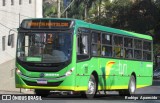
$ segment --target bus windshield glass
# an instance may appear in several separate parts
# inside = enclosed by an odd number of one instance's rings
[[[26,62],[51,63],[58,63],[65,62],[71,59],[71,46],[72,48],[71,42],[72,34],[68,32],[55,32],[47,33],[43,32],[41,33],[19,33],[17,45],[17,58],[22,61]]]

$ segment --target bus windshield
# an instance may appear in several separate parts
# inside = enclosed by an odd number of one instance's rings
[[[65,62],[71,59],[71,42],[72,34],[68,32],[53,32],[47,33],[43,32],[39,33],[33,33],[29,32],[31,33],[19,33],[18,37],[17,48],[17,58],[22,61],[26,62],[51,63],[58,63]]]

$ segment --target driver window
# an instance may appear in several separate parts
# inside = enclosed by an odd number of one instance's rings
[[[88,42],[88,34],[86,33],[84,33],[80,30],[77,36],[77,56],[78,60],[87,59],[89,57],[89,53]]]
[[[88,53],[88,36],[83,34],[80,34],[78,38],[78,54],[85,55],[89,54]]]

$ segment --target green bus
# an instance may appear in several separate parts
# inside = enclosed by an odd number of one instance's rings
[[[97,91],[119,91],[119,95],[130,95],[134,94],[137,88],[139,88],[152,85],[153,58],[153,54],[152,37],[150,36],[127,31],[112,28],[89,23],[81,20],[65,18],[35,18],[33,19],[24,19],[18,29],[17,47],[16,54],[16,61],[15,80],[16,88],[26,88],[35,90],[36,95],[46,96],[52,91],[74,91],[79,93],[89,98],[92,98],[96,95]]]

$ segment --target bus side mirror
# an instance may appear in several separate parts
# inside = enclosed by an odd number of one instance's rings
[[[19,28],[13,28],[15,29],[10,29],[8,37],[8,46],[11,46],[12,45],[12,41],[13,37],[11,33],[11,31],[17,32],[18,30],[19,32]],[[13,30],[16,29],[17,29],[17,31]]]
[[[8,46],[11,46],[11,40],[12,42],[11,38],[11,35],[8,35]]]

